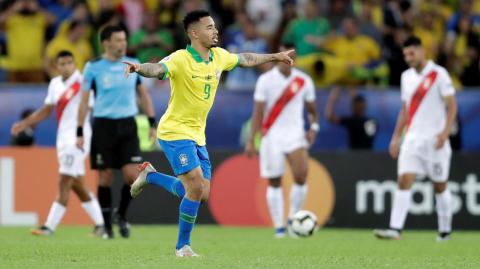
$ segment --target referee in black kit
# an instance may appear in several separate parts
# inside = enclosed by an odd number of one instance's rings
[[[131,75],[128,79],[124,77],[125,66],[122,61],[131,61],[139,63],[137,59],[130,58],[125,56],[127,47],[126,33],[119,26],[107,26],[101,33],[101,41],[106,53],[100,57],[89,62],[85,65],[83,73],[84,79],[82,86],[82,99],[79,109],[78,122],[83,123],[87,112],[89,91],[93,90],[95,94],[95,103],[93,111],[94,122],[90,155],[92,169],[97,169],[99,174],[98,198],[105,222],[105,228],[104,239],[113,238],[111,219],[112,204],[111,189],[113,181],[113,169],[121,169],[125,178],[125,184],[122,189],[120,203],[116,216],[119,222],[119,231],[122,237],[128,238],[130,234],[130,226],[125,216],[131,199],[130,186],[138,176],[138,164],[142,162],[140,154],[139,141],[137,133],[137,126],[134,118],[139,112],[136,99],[138,93],[141,108],[149,118],[150,124],[150,135],[156,139],[156,124],[152,102],[140,76],[136,73]],[[77,145],[80,149],[83,144],[83,131],[80,124],[77,130]]]

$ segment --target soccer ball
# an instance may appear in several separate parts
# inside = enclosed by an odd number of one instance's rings
[[[302,237],[308,237],[314,234],[318,229],[317,222],[317,218],[315,214],[309,211],[305,210],[301,210],[294,215],[292,219],[291,227],[294,233]]]

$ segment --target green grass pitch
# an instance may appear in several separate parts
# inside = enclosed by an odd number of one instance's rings
[[[0,227],[0,268],[227,268],[391,268],[480,268],[480,232],[453,232],[451,242],[436,243],[436,231],[405,231],[403,241],[380,241],[375,238],[370,230],[322,229],[309,239],[273,239],[273,229],[255,228],[227,228],[211,225],[197,225],[193,231],[192,240],[192,249],[203,256],[199,258],[177,258],[173,256],[177,233],[177,226],[170,225],[132,226],[132,236],[128,239],[123,239],[117,234],[114,240],[104,240],[97,238],[87,238],[87,234],[92,231],[92,227],[60,226],[53,237],[38,237],[29,234],[29,228]]]

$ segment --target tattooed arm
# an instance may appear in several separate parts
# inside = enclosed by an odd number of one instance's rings
[[[151,78],[156,77],[162,79],[166,71],[165,67],[162,64],[158,63],[148,63],[142,64],[134,63],[127,61],[123,61],[123,63],[127,64],[124,74],[128,79],[129,74],[135,72],[144,77]]]
[[[289,51],[273,54],[266,54],[244,53],[240,53],[239,55],[241,60],[239,66],[239,67],[243,67],[245,68],[257,66],[268,62],[283,62],[290,65],[293,65],[293,60],[287,55],[294,51],[293,50],[289,50]]]

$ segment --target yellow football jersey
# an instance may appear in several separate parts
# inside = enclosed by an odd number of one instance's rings
[[[158,126],[157,133],[158,138],[167,141],[171,141],[187,139],[194,140],[200,146],[206,145],[205,132],[206,122],[208,114],[213,104],[222,71],[231,71],[235,69],[240,62],[240,56],[236,54],[231,54],[227,51],[221,48],[214,48],[210,49],[210,61],[203,61],[200,55],[189,44],[185,50],[178,50],[162,60],[160,63],[164,66],[167,71],[162,79],[170,78],[171,90],[171,97],[166,112],[162,117]]]

